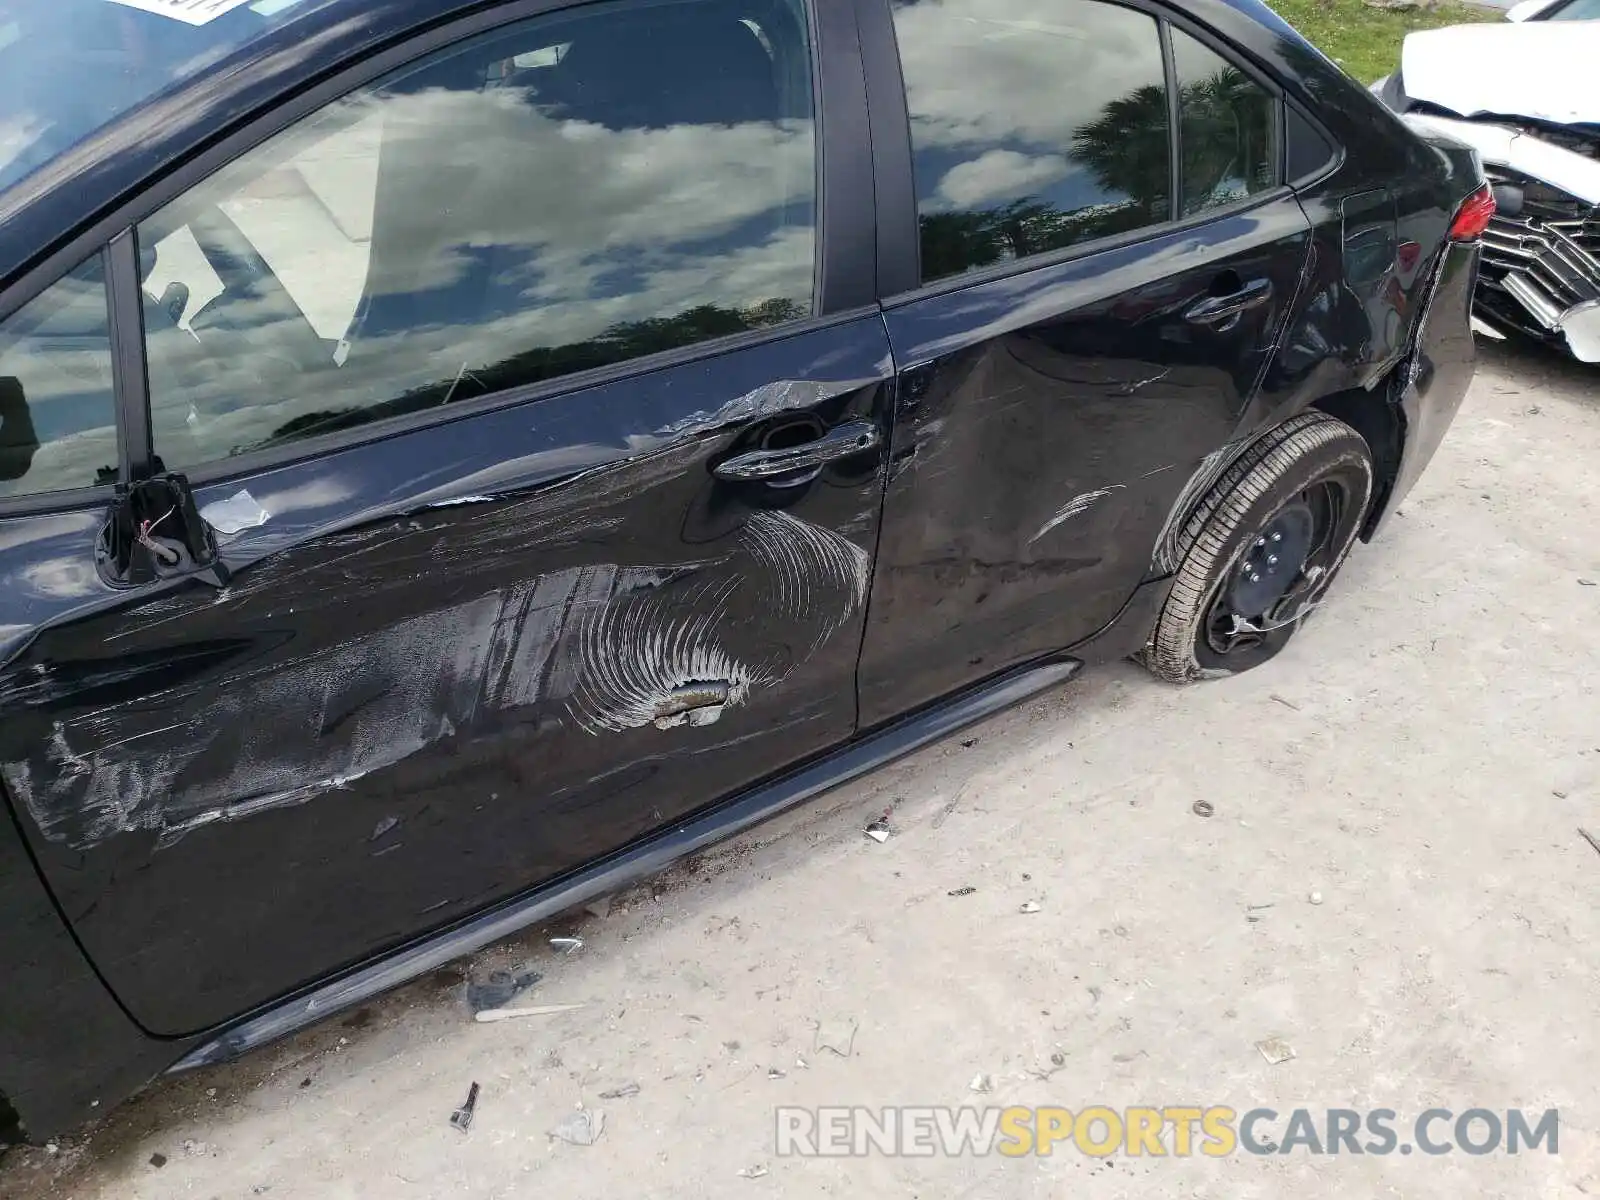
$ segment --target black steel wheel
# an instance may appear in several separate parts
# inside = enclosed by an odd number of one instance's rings
[[[1368,444],[1353,428],[1324,413],[1303,413],[1268,432],[1227,469],[1188,521],[1179,540],[1180,564],[1171,590],[1141,659],[1157,677],[1179,683],[1245,671],[1273,657],[1320,603],[1355,540],[1372,500],[1374,473]]]

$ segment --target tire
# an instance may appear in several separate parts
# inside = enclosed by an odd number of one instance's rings
[[[1177,544],[1179,566],[1173,584],[1140,660],[1157,677],[1176,684],[1229,675],[1255,667],[1275,656],[1322,599],[1363,525],[1374,491],[1374,470],[1369,446],[1359,433],[1338,419],[1316,411],[1299,414],[1263,435],[1226,470],[1186,522]],[[1295,571],[1287,591],[1258,614],[1252,611],[1264,591],[1280,585],[1284,577],[1261,581],[1264,574]],[[1272,549],[1286,546],[1291,557],[1303,537],[1309,548],[1297,566],[1265,566]],[[1306,533],[1306,512],[1311,513],[1312,530]]]

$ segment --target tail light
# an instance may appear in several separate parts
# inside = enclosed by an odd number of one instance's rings
[[[1448,234],[1451,240],[1461,242],[1477,241],[1484,233],[1496,211],[1496,203],[1490,186],[1486,183],[1464,200],[1456,212]]]

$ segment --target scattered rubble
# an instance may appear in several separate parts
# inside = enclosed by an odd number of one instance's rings
[[[818,1022],[815,1036],[814,1049],[818,1051],[828,1050],[841,1057],[848,1057],[852,1054],[853,1041],[858,1028],[858,1022],[852,1018],[842,1018],[825,1023]]]
[[[604,1128],[604,1113],[600,1110],[589,1110],[580,1107],[549,1132],[551,1136],[574,1145],[585,1146],[593,1145],[600,1137]]]
[[[1268,1064],[1275,1065],[1294,1058],[1295,1053],[1291,1046],[1281,1037],[1274,1036],[1256,1043],[1256,1047]]]

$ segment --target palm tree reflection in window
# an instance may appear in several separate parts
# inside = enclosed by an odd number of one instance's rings
[[[1151,83],[1106,103],[1095,118],[1075,131],[1066,158],[1092,175],[1101,199],[1084,207],[1065,211],[1034,195],[992,207],[950,212],[924,212],[920,218],[923,279],[931,280],[1125,233],[1171,219],[1169,113],[1165,86]],[[1272,100],[1260,87],[1236,69],[1225,66],[1213,74],[1183,85],[1178,96],[1182,139],[1182,212],[1185,216],[1253,194],[1272,184]]]
[[[1232,66],[1223,66],[1206,76],[1180,87],[1180,139],[1182,158],[1182,215],[1189,216],[1203,210],[1235,202],[1274,185],[1274,99],[1257,84]]]

